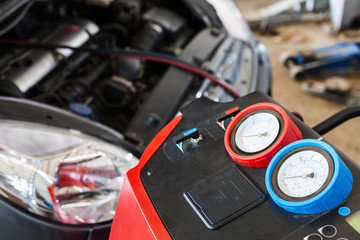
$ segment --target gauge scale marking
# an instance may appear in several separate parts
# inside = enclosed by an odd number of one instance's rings
[[[353,178],[350,171],[335,150],[328,144],[319,140],[306,139],[297,141],[288,145],[276,154],[270,163],[266,173],[265,179],[266,187],[271,197],[277,205],[291,212],[297,213],[310,214],[318,213],[329,210],[339,205],[350,193],[352,188]]]
[[[300,130],[284,110],[279,105],[265,102],[252,105],[239,112],[230,123],[226,130],[224,139],[226,149],[233,160],[243,165],[251,167],[266,167],[272,158],[281,148],[294,141],[302,139],[302,135]]]
[[[333,162],[331,157],[327,152],[320,148],[310,147],[304,147],[291,151],[283,157],[283,159],[277,164],[281,167],[276,168],[272,179],[273,183],[273,187],[278,194],[278,195],[287,200],[298,201],[309,199],[325,188],[330,181],[333,174],[334,168]]]
[[[280,125],[279,121],[273,114],[265,112],[259,112],[252,115],[242,122],[238,128],[235,135],[235,142],[237,147],[242,151],[248,153],[254,153],[259,152],[265,149],[273,143],[277,137],[280,131]]]
[[[305,197],[310,195],[315,192],[321,187],[323,186],[326,180],[329,175],[329,167],[324,157],[318,153],[314,151],[305,151],[291,156],[279,169],[279,173],[277,177],[277,181],[279,185],[280,190],[289,196],[294,197]],[[305,155],[304,158],[309,158],[312,160],[303,160],[300,155]]]

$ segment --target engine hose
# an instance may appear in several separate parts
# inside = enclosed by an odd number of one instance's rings
[[[230,86],[223,82],[215,76],[195,66],[191,63],[185,61],[168,55],[153,52],[131,51],[116,49],[102,49],[90,48],[74,47],[63,45],[57,45],[49,44],[38,42],[30,41],[26,41],[11,39],[0,39],[0,48],[10,48],[8,47],[17,48],[34,49],[51,50],[55,49],[60,48],[70,49],[76,51],[88,52],[101,55],[110,56],[140,59],[143,59],[158,62],[165,63],[193,73],[208,79],[215,84],[222,88],[235,98],[239,98],[240,96],[237,92],[233,90]]]

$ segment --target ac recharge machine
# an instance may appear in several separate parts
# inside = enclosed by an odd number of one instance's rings
[[[181,110],[182,115],[175,118],[154,138],[144,153],[138,165],[127,173],[116,212],[110,236],[110,240],[121,239],[228,239],[331,240],[360,239],[360,170],[359,166],[330,144],[313,130],[265,94],[256,92],[229,103],[216,103],[204,98],[196,100]]]

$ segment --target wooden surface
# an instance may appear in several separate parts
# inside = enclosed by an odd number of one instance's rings
[[[272,76],[273,80],[272,91],[273,98],[289,110],[298,112],[304,117],[305,123],[312,127],[348,106],[329,101],[303,93],[300,87],[301,83],[293,80],[289,77],[289,71],[280,63],[279,58],[280,54],[284,51],[293,51],[298,49],[302,49],[326,46],[339,42],[360,40],[360,38],[348,38],[341,34],[335,37],[325,34],[321,29],[321,23],[302,23],[276,27],[279,34],[278,36],[262,36],[255,32],[259,39],[264,43],[268,50],[272,67]],[[360,164],[360,141],[358,141],[360,134],[360,118],[356,118],[345,123],[336,128],[323,137],[342,151],[353,160]],[[272,1],[250,0],[236,0],[245,18],[252,16],[260,7],[269,5]],[[360,89],[360,75],[347,77],[352,83],[353,87]],[[327,77],[320,77],[315,80],[325,80]],[[301,42],[295,40],[299,38],[304,40]]]

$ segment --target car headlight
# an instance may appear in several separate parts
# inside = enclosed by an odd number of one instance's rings
[[[71,130],[33,123],[0,119],[0,195],[35,214],[65,223],[72,224],[92,224],[112,220],[124,178],[127,171],[138,163],[138,159],[126,150],[75,130]]]

